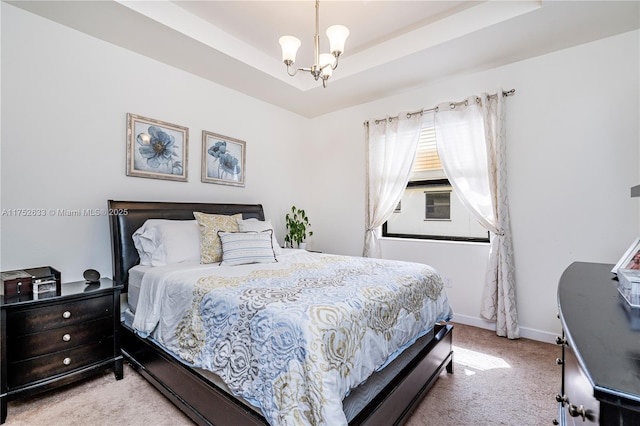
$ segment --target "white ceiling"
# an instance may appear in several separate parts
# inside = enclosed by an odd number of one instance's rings
[[[339,64],[325,89],[306,72],[290,78],[282,61],[278,39],[281,35],[294,35],[303,41],[295,63],[302,68],[312,65],[315,18],[314,1],[115,1],[6,1],[14,5],[91,35],[187,71],[251,96],[308,117],[313,117],[401,92],[458,74],[483,70],[640,28],[640,1],[374,1],[320,1],[321,51],[328,51],[328,42],[323,31],[332,24],[345,24],[351,32]]]

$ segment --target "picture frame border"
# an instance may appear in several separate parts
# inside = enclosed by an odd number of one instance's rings
[[[183,126],[131,113],[127,113],[127,139],[126,174],[127,176],[167,180],[188,182],[188,145],[189,131],[188,127]],[[136,144],[135,123],[140,122],[151,125],[156,125],[182,134],[182,144],[181,151],[182,171],[181,175],[166,173],[145,171],[143,170],[136,170],[134,164]]]
[[[624,254],[615,265],[611,271],[612,273],[617,274],[619,269],[626,269],[625,266],[629,264],[634,255],[640,250],[640,236],[634,240],[634,241],[630,247],[626,251]]]
[[[227,185],[239,187],[245,187],[246,165],[246,142],[242,140],[235,138],[204,130],[202,132],[202,148],[201,171],[201,181],[204,183],[209,183]],[[207,176],[207,168],[208,152],[207,139],[210,137],[230,143],[236,144],[241,147],[241,151],[240,168],[241,166],[240,180],[236,181],[227,179],[215,178]]]

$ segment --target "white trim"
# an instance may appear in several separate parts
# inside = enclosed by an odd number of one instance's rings
[[[521,338],[525,338],[542,342],[554,344],[556,343],[556,338],[560,335],[544,331],[524,327],[520,326],[520,334]],[[459,323],[464,325],[468,325],[490,330],[495,331],[495,323],[479,318],[463,315],[459,315],[454,313],[453,320],[454,323]]]

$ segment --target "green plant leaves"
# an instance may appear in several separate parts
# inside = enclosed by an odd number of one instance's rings
[[[285,242],[288,242],[292,247],[294,242],[297,246],[308,237],[313,235],[313,233],[310,229],[311,225],[306,213],[303,209],[298,209],[294,204],[291,209],[291,212],[286,214],[285,219],[288,232],[285,238]]]

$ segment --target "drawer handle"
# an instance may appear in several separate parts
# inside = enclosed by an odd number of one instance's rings
[[[67,319],[71,317],[71,313],[70,311],[66,311],[62,314],[63,318]]]
[[[62,338],[62,340],[66,342],[70,341],[71,337],[70,334],[64,334]]]
[[[67,357],[68,358],[64,358],[63,363],[63,364],[68,366],[69,365],[71,364],[71,358]]]
[[[555,341],[557,345],[565,345],[567,342],[565,338],[558,336],[557,338],[556,336],[556,341]]]
[[[573,404],[569,404],[568,409],[569,415],[572,417],[581,417],[583,421],[587,418],[587,413],[584,407],[585,406],[580,405],[579,407]]]
[[[556,364],[559,365],[565,364],[564,363],[563,359],[559,358],[556,358]]]

